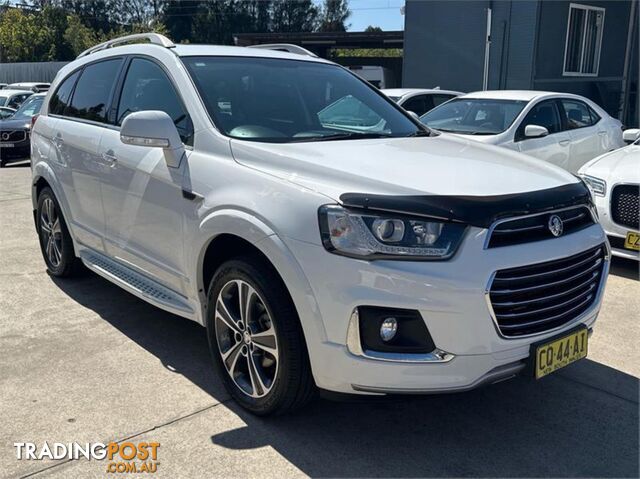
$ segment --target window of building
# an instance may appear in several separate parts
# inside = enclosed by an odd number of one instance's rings
[[[599,67],[600,56],[604,22],[605,9],[597,7],[587,6],[571,3],[569,10],[563,74],[567,76],[597,76]]]

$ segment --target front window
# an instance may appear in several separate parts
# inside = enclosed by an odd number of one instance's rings
[[[31,118],[39,113],[44,100],[44,96],[37,97],[32,97],[26,100],[16,112],[11,119],[19,119],[30,120]]]
[[[489,135],[502,133],[510,126],[526,105],[528,101],[485,99],[460,98],[449,101],[423,115],[420,120],[428,126],[441,131],[475,135]]]
[[[605,10],[601,8],[574,4],[570,4],[565,48],[564,71],[564,76],[594,76],[598,74]]]
[[[184,57],[184,61],[203,99],[208,112],[219,129],[228,136],[248,140],[281,143],[379,137],[398,137],[414,135],[421,131],[409,118],[359,79],[339,66],[305,61],[263,58],[219,57]]]

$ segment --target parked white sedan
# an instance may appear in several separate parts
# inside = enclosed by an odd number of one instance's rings
[[[579,174],[590,187],[598,210],[599,220],[605,231],[609,240],[613,255],[640,260],[640,212],[639,208],[640,198],[640,129],[624,131],[624,140],[634,142],[628,146],[601,156],[587,163],[580,169]]]
[[[408,111],[412,112],[420,116],[426,113],[436,107],[454,98],[464,94],[461,92],[446,90],[436,89],[385,89],[381,90],[384,94]]]
[[[512,149],[552,163],[574,173],[588,161],[604,153],[624,146],[621,123],[589,99],[573,94],[528,91],[482,91],[468,94],[454,99],[430,111],[419,119],[428,126],[441,131],[464,135],[479,141]]]

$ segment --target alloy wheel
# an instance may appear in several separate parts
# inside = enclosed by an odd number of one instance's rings
[[[254,288],[245,281],[236,279],[226,283],[219,292],[215,308],[215,334],[224,367],[236,386],[246,395],[253,398],[262,398],[271,391],[278,373],[279,357],[277,334],[270,314],[263,300]]]
[[[62,259],[62,232],[59,215],[56,210],[56,207],[52,199],[47,197],[42,204],[42,210],[40,214],[40,226],[43,248],[50,263],[53,267],[58,267]]]

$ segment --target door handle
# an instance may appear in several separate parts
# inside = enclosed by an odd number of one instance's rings
[[[570,140],[560,140],[559,143],[559,145],[564,146],[568,145],[570,142]]]
[[[117,158],[111,150],[101,154],[102,159],[111,166],[114,166],[117,162]]]

